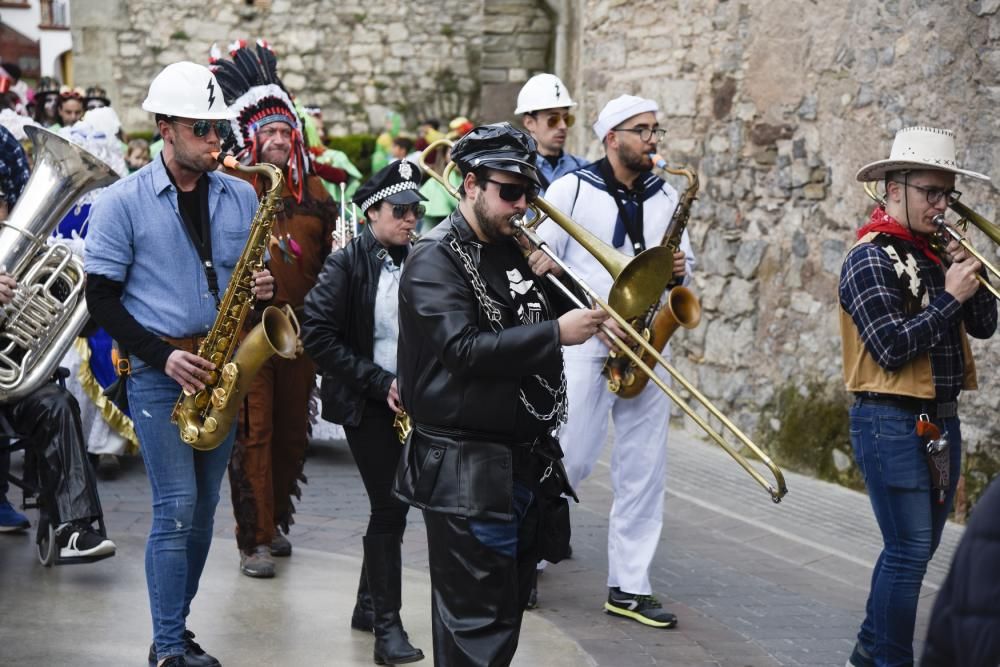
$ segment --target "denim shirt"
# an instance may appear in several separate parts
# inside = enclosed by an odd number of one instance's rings
[[[543,178],[543,186],[541,194],[544,195],[544,190],[552,183],[559,178],[580,168],[590,163],[583,158],[568,153],[564,151],[560,156],[555,167],[546,159],[540,154],[536,154],[536,165]]]
[[[380,367],[393,374],[397,373],[397,345],[399,328],[398,315],[398,294],[401,268],[397,267],[390,257],[385,256],[379,276],[374,312],[373,360]]]
[[[217,316],[216,302],[209,290],[205,273],[197,252],[188,235],[178,209],[177,194],[161,159],[155,159],[140,170],[107,188],[93,207],[85,251],[85,270],[124,284],[122,304],[140,324],[157,336],[181,337],[204,333],[210,329]],[[209,173],[209,211],[213,259],[218,278],[220,300],[247,239],[258,202],[255,192],[248,183],[217,171]]]

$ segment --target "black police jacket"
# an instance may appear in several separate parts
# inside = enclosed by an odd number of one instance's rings
[[[366,225],[359,234],[344,248],[328,256],[315,285],[305,298],[301,323],[301,335],[304,348],[317,365],[322,376],[321,394],[324,420],[348,426],[357,426],[360,422],[366,400],[385,401],[394,375],[373,362],[373,351],[375,298],[385,250]]]
[[[932,667],[992,667],[1000,664],[1000,569],[997,564],[1000,560],[1000,481],[994,480],[976,505],[973,513],[954,555],[948,575],[937,596],[930,618],[921,666]]]
[[[544,280],[538,279],[546,300],[542,321],[524,326],[516,315],[508,281],[495,277],[502,272],[484,270],[480,243],[459,209],[416,243],[402,272],[399,296],[400,333],[398,355],[400,399],[415,422],[415,430],[407,442],[399,465],[394,492],[398,498],[422,509],[472,517],[512,519],[512,481],[534,438],[517,429],[522,379],[536,373],[554,373],[557,378],[562,366],[558,324],[553,318],[573,306]],[[503,329],[495,334],[477,299],[470,276],[457,252],[450,245],[457,242],[480,271],[489,296],[499,307]],[[533,277],[525,259],[519,256],[521,276]],[[540,423],[536,435],[540,440],[549,428]]]

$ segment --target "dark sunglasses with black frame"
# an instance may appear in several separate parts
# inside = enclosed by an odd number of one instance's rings
[[[399,204],[391,205],[393,217],[400,220],[404,219],[408,212],[412,212],[417,220],[424,216],[426,209],[423,204],[415,203],[413,204]]]
[[[232,133],[232,126],[228,120],[209,120],[201,119],[197,120],[192,124],[184,123],[176,119],[171,119],[170,122],[187,127],[191,128],[195,137],[200,138],[206,137],[210,129],[214,128],[217,136],[221,140],[227,139]]]
[[[527,202],[531,202],[539,195],[539,187],[533,183],[506,183],[494,180],[487,177],[480,177],[479,183],[492,183],[498,186],[498,193],[501,199],[508,202],[515,202],[524,197]]]

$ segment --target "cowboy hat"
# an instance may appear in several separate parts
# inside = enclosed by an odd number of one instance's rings
[[[889,159],[876,161],[862,167],[857,174],[857,181],[862,182],[882,180],[888,172],[915,170],[939,170],[989,181],[989,177],[983,174],[958,167],[955,157],[955,147],[954,134],[951,130],[926,127],[911,127],[898,130],[893,142]]]

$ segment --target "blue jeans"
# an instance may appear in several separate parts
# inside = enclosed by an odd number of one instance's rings
[[[917,606],[922,580],[929,562],[937,547],[952,503],[960,471],[961,449],[960,421],[957,417],[935,421],[950,442],[950,483],[944,504],[938,504],[932,500],[931,482],[922,439],[916,435],[916,415],[903,409],[867,403],[853,406],[850,413],[850,433],[856,459],[862,471],[874,513],[882,534],[884,545],[873,571],[865,618],[858,636],[858,642],[874,659],[878,666],[913,665],[912,643]]]
[[[153,627],[153,638],[158,659],[185,653],[183,635],[192,600],[195,596],[212,539],[215,510],[220,497],[220,484],[226,470],[235,434],[235,427],[219,447],[210,451],[198,451],[181,441],[177,426],[169,420],[181,388],[176,382],[162,373],[134,359],[133,371],[128,380],[129,404],[152,492],[153,511],[152,526],[145,553],[145,568]]]

